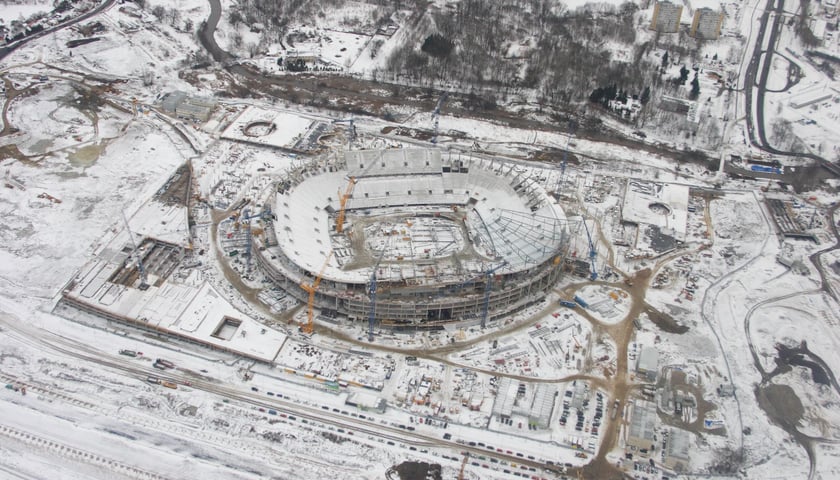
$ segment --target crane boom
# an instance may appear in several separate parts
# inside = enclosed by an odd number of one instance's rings
[[[574,134],[575,126],[574,122],[570,120],[569,123],[569,131],[566,146],[564,150],[562,159],[560,167],[561,169],[561,176],[557,186],[555,194],[559,197],[561,191],[562,191],[565,178],[565,172],[567,164],[568,153],[571,141]]]
[[[304,334],[312,334],[314,327],[314,306],[315,294],[323,276],[323,274],[334,252],[332,249],[327,256],[318,274],[311,284],[300,283],[300,285],[309,295],[308,299],[307,322],[302,329]]]
[[[355,177],[350,177],[349,182],[343,195],[340,195],[340,209],[336,219],[335,231],[339,234],[343,232],[343,226],[345,218],[346,210],[346,206],[348,201],[351,196],[357,181]]]
[[[368,340],[373,343],[374,336],[373,332],[375,317],[375,313],[377,286],[377,270],[383,256],[388,247],[382,248],[382,250],[374,266],[373,265],[369,286],[370,308],[368,322]]]
[[[356,131],[355,127],[354,118],[352,117],[348,119],[339,119],[333,120],[332,124],[349,124],[348,150],[352,150],[352,146],[356,136]]]
[[[127,233],[132,243],[133,247],[133,254],[137,255],[138,271],[140,275],[140,285],[137,287],[141,290],[146,290],[150,287],[147,282],[147,274],[142,262],[141,254],[138,250],[138,246],[134,237],[130,229],[129,223],[126,216],[124,211],[122,211],[123,218],[126,228]]]
[[[245,207],[242,211],[238,221],[244,226],[246,234],[246,272],[251,272],[252,246],[252,237],[251,224],[250,220],[257,218],[264,219],[271,216],[271,212],[270,209],[265,210],[249,216],[249,208]]]
[[[482,329],[485,329],[488,312],[490,295],[492,288],[493,273],[494,273],[501,268],[507,265],[507,261],[503,261],[502,263],[497,266],[490,269],[485,272],[486,279],[485,286],[485,292],[483,305],[482,312],[481,323],[480,325]]]
[[[465,468],[469,458],[469,452],[464,452],[464,458],[461,464],[461,465],[458,476],[458,480],[464,480],[464,476]]]
[[[596,265],[596,259],[597,253],[587,224],[585,220],[583,222],[586,232],[588,239],[589,248],[590,270],[590,280],[593,281],[597,280],[598,276]]]
[[[432,114],[434,121],[434,132],[431,141],[433,145],[437,144],[440,110],[448,95],[448,92],[444,92],[441,97],[440,97]]]

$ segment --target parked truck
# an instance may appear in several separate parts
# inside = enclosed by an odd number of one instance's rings
[[[174,368],[175,366],[173,362],[160,358],[158,358],[155,363],[160,365],[166,368]]]
[[[579,296],[575,295],[574,297],[574,301],[583,308],[585,309],[589,307],[588,303]]]

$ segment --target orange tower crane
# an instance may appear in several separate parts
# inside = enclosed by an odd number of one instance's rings
[[[327,256],[318,274],[311,284],[301,283],[300,285],[309,295],[308,299],[307,322],[302,329],[303,333],[308,334],[312,334],[314,327],[314,311],[313,313],[314,306],[315,294],[321,281],[324,272],[334,252],[331,250]]]
[[[354,177],[350,177],[349,182],[346,189],[344,194],[340,196],[340,209],[336,219],[335,231],[339,234],[343,232],[343,225],[345,217],[346,208],[347,202],[351,196],[354,188],[357,181]]]
[[[458,480],[464,480],[465,476],[464,476],[466,464],[467,464],[469,457],[469,452],[463,452],[464,454],[464,458],[461,464],[461,465],[458,476]]]

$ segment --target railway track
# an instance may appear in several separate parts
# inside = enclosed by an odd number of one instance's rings
[[[471,455],[492,458],[530,468],[560,473],[564,470],[562,467],[488,449],[470,445],[462,439],[454,438],[448,440],[423,432],[404,430],[389,424],[383,424],[369,417],[363,420],[314,406],[303,405],[284,398],[271,398],[204,380],[188,379],[171,371],[163,371],[139,365],[93,348],[80,342],[29,326],[22,322],[10,319],[8,315],[0,315],[0,320],[4,333],[21,342],[40,350],[46,348],[55,352],[117,371],[142,381],[152,376],[184,386],[214,394],[223,398],[259,409],[277,411],[277,420],[301,423],[304,418],[307,424],[317,428],[319,424],[344,429],[353,434],[343,435],[347,439],[364,441],[363,436],[367,436],[374,443],[378,438],[396,445],[403,444],[419,448],[443,448],[455,451],[468,451]],[[84,408],[91,408],[116,417],[116,411],[103,412],[101,407],[9,375],[2,375],[4,379]],[[129,413],[122,409],[118,416],[123,419],[128,415],[139,424],[157,428],[164,428],[174,434],[195,438],[196,429],[185,425],[180,429],[175,422],[167,422],[165,427],[158,422],[150,423],[148,417]],[[205,432],[197,440],[219,445],[232,446],[229,437]],[[273,416],[266,413],[267,420]]]

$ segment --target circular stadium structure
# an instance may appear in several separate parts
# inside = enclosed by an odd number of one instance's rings
[[[444,162],[438,149],[391,149],[346,152],[344,161],[302,168],[290,177],[279,182],[270,204],[275,218],[257,245],[255,257],[271,280],[304,303],[310,294],[304,289],[321,277],[314,300],[323,318],[347,318],[351,320],[368,320],[372,311],[378,325],[396,328],[437,328],[452,322],[483,323],[540,301],[559,278],[568,236],[565,214],[525,168],[484,159],[451,159]],[[371,296],[375,292],[375,308],[371,309]]]

